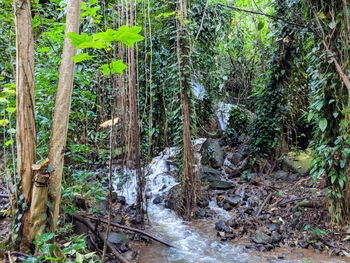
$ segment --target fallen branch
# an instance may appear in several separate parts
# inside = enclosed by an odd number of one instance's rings
[[[69,215],[83,223],[92,231],[98,235],[98,236],[101,240],[103,242],[105,238],[105,235],[106,234],[97,232],[97,231],[90,221],[81,216],[73,214],[71,214]],[[122,263],[131,263],[121,255],[109,241],[107,241],[107,246],[116,258]]]
[[[7,194],[0,194],[0,198],[10,198],[11,196]]]
[[[273,194],[272,191],[266,198],[260,207],[256,215],[256,217],[258,217],[262,211],[266,204],[271,198]]]
[[[292,200],[287,200],[279,204],[279,206],[282,206],[287,204],[290,203],[297,201],[305,200],[306,199],[310,199],[310,197],[299,197],[301,198],[290,199]]]
[[[138,233],[142,235],[146,236],[152,239],[153,240],[158,242],[169,247],[174,247],[174,246],[152,235],[144,231],[130,227],[118,224],[111,222],[111,225],[115,227],[133,232]],[[99,219],[91,216],[87,216],[88,219],[99,221],[103,223],[107,224],[107,221],[103,219]]]

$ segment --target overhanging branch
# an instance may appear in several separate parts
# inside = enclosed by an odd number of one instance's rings
[[[255,11],[238,8],[230,5],[218,4],[218,6],[224,7],[232,9],[236,11],[242,12],[259,15],[265,16],[270,18],[274,20],[278,20],[286,23],[292,25],[304,28],[307,28],[311,30],[311,28],[310,28],[306,25],[301,24],[285,20],[284,18],[278,17],[277,16],[264,13]]]

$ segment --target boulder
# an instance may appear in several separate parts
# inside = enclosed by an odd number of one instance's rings
[[[224,152],[218,142],[212,139],[207,139],[203,144],[201,148],[201,152],[202,156],[201,162],[203,165],[207,165],[212,167],[215,168],[219,168],[223,165],[224,159]]]
[[[235,153],[233,153],[230,161],[235,165],[238,166],[242,160],[243,159],[243,155],[241,153],[237,152]]]
[[[273,177],[276,179],[283,179],[281,180],[287,179],[288,175],[288,172],[281,170],[279,170],[277,171],[273,174]]]
[[[269,236],[263,232],[259,232],[257,233],[253,235],[252,234],[251,240],[256,243],[259,244],[267,245],[273,243],[273,238],[270,236]]]
[[[306,149],[305,151],[301,152],[289,152],[283,159],[283,163],[284,167],[296,173],[303,174],[308,173],[310,170],[313,159],[311,156],[311,149]]]
[[[208,184],[211,189],[224,190],[230,189],[234,187],[234,185],[233,183],[222,179],[219,171],[218,171],[214,169],[208,168],[202,167],[204,168],[200,168],[200,181],[204,183]]]
[[[178,202],[178,200],[180,196],[181,192],[180,185],[175,185],[169,190],[165,203],[165,207],[170,209],[172,210],[176,210]]]

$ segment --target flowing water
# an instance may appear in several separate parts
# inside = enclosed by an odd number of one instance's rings
[[[155,235],[172,244],[176,248],[169,248],[156,242],[138,247],[140,250],[140,256],[137,262],[148,263],[164,263],[168,262],[177,263],[225,263],[229,262],[242,263],[284,262],[288,263],[307,262],[313,263],[340,262],[346,262],[338,259],[331,259],[326,256],[314,254],[308,250],[296,253],[290,252],[279,252],[285,254],[285,260],[277,259],[277,253],[261,253],[246,251],[243,244],[234,244],[231,242],[221,242],[216,236],[216,232],[214,229],[214,222],[209,220],[199,220],[189,223],[184,221],[180,218],[171,210],[165,208],[163,204],[153,204],[153,199],[160,195],[164,194],[177,183],[172,174],[176,173],[176,167],[170,164],[177,152],[173,148],[166,148],[161,154],[153,159],[146,169],[147,182],[146,187],[147,195],[152,197],[148,204],[148,212],[150,224],[147,231]],[[116,175],[119,181],[114,185],[117,192],[126,197],[126,201],[130,204],[134,203],[136,199],[136,188],[135,171],[124,170],[122,174],[126,175],[122,180],[120,175]],[[230,214],[217,206],[213,200],[210,204],[211,209],[220,215],[221,218],[228,219]],[[203,143],[203,140],[197,140],[197,144]]]

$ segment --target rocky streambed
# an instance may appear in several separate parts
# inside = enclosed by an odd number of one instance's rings
[[[262,262],[326,262],[347,262],[350,250],[347,233],[339,233],[331,228],[324,205],[324,197],[321,180],[316,186],[308,174],[288,168],[283,170],[261,160],[261,170],[249,169],[248,157],[243,143],[237,148],[223,148],[214,140],[199,139],[194,142],[197,162],[196,169],[201,183],[195,215],[196,219],[192,222],[186,222],[176,215],[177,199],[180,193],[177,172],[176,149],[168,148],[154,158],[147,168],[146,196],[148,200],[147,208],[149,219],[147,230],[159,236],[176,247],[171,249],[153,242],[131,244],[136,253],[132,259],[137,262]],[[128,179],[119,179],[115,186],[116,190],[120,196],[124,196],[127,203],[132,204],[135,200],[136,182],[131,175]],[[122,185],[119,180],[125,180]],[[206,157],[208,150],[211,154]],[[120,172],[118,178],[122,177]]]

